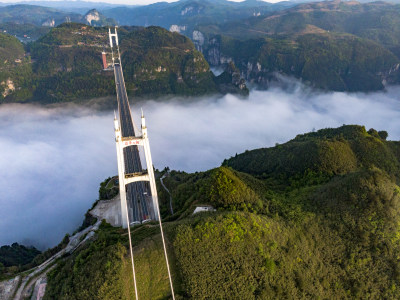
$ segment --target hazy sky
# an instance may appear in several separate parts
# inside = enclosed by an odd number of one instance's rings
[[[140,5],[146,5],[158,2],[175,2],[179,0],[167,0],[163,1],[157,0],[86,0],[84,1],[93,2],[102,2],[114,4],[119,4]],[[9,3],[22,2],[21,0],[1,0],[0,2]],[[279,2],[279,0],[270,0],[268,1],[264,0],[262,1],[269,2]],[[230,0],[228,1],[237,2],[242,2],[242,0]],[[58,0],[47,0],[50,1],[60,1]]]
[[[8,244],[16,241],[41,247],[53,246],[59,242],[65,233],[74,231],[83,219],[83,215],[97,198],[99,183],[104,179],[117,173],[113,126],[113,112],[100,113],[77,107],[51,109],[27,105],[1,104],[0,109],[0,192],[0,245]],[[224,159],[249,149],[272,146],[289,140],[299,134],[322,128],[340,126],[344,124],[360,124],[389,132],[389,139],[400,140],[400,87],[390,89],[388,93],[356,94],[334,93],[313,93],[296,83],[290,92],[275,88],[265,91],[253,91],[248,99],[240,99],[233,95],[195,99],[177,99],[166,102],[152,101],[133,105],[134,115],[138,121],[139,107],[143,107],[147,119],[153,162],[158,170],[168,166],[172,169],[184,170],[189,172],[205,170],[219,166]]]

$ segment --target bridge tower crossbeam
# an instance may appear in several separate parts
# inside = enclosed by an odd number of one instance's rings
[[[127,185],[134,182],[145,181],[149,182],[153,208],[153,214],[152,218],[155,220],[159,220],[159,206],[154,173],[149,141],[147,132],[147,128],[145,124],[145,118],[143,113],[141,117],[141,123],[142,135],[138,137],[122,137],[121,130],[115,113],[114,121],[115,137],[117,152],[118,169],[121,205],[121,216],[123,216],[127,213],[126,208],[127,208],[126,189]],[[124,160],[123,149],[133,145],[138,146],[142,146],[143,148],[146,161],[147,171],[138,173],[125,173],[125,164]],[[128,226],[126,218],[122,218],[122,224],[123,228],[127,228]]]
[[[136,136],[137,134],[134,129],[134,123],[132,118],[123,75],[120,52],[118,42],[117,29],[113,34],[109,28],[109,34],[117,93],[117,98],[119,111],[120,123],[118,121],[116,113],[114,115],[114,121],[115,137],[117,153],[119,182],[121,203],[121,222],[123,227],[128,229],[128,233],[134,285],[135,289],[135,299],[138,300],[138,293],[136,281],[130,225],[127,201],[127,195],[128,185],[140,184],[140,182],[149,182],[153,209],[151,214],[153,219],[159,221],[160,230],[167,269],[171,291],[172,299],[175,300],[173,285],[168,259],[167,250],[163,230],[160,213],[153,166],[145,118],[142,111],[141,122],[141,136]],[[147,170],[142,170],[142,167],[138,151],[138,145],[143,147]],[[127,150],[134,149],[130,154],[136,159],[134,167],[125,165],[125,157],[129,163],[130,156]],[[113,37],[115,40],[119,62],[115,62],[113,48]],[[147,202],[141,202],[143,205]],[[127,156],[124,156],[124,151]],[[142,201],[147,201],[143,198]]]

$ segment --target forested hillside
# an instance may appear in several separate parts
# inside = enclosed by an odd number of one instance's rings
[[[0,29],[3,33],[7,33],[10,35],[17,37],[20,41],[25,42],[29,42],[34,41],[36,40],[50,31],[51,29],[50,27],[40,26],[32,24],[20,24],[11,22],[7,22],[5,23],[1,23],[0,25]]]
[[[0,264],[4,267],[19,266],[27,264],[33,261],[34,258],[42,252],[33,247],[26,247],[17,243],[13,243],[15,244],[0,247]]]
[[[112,8],[106,12],[121,16],[122,24],[132,24],[126,20],[135,19],[134,23],[146,26],[155,24],[186,35],[203,55],[196,51],[190,41],[174,33],[155,27],[120,27],[121,48],[129,92],[136,95],[157,95],[164,94],[197,95],[218,92],[248,94],[247,88],[241,78],[258,88],[267,88],[282,75],[293,76],[312,88],[329,91],[365,92],[383,90],[388,85],[400,83],[400,12],[399,5],[382,2],[366,3],[331,1],[301,4],[272,4],[247,1],[243,3],[184,1],[173,3],[164,3],[132,8]],[[7,101],[29,101],[52,102],[113,95],[114,91],[111,72],[101,72],[101,50],[106,49],[110,61],[106,28],[97,28],[75,23],[65,23],[46,33],[49,29],[24,19],[29,6],[4,7],[4,15],[8,12],[15,19],[15,11],[24,15],[21,25],[5,18],[0,28],[16,35],[25,42],[42,36],[39,40],[28,44],[26,58],[31,57],[32,66],[26,65],[12,76],[4,75],[3,94]],[[92,22],[97,25],[112,24],[110,20],[93,10],[78,18],[82,22]],[[209,72],[209,65],[229,69],[225,76],[217,78]],[[39,16],[50,13],[52,9],[33,7]],[[66,17],[64,12],[63,18],[54,23],[75,20]],[[6,84],[9,77],[12,84]]]
[[[0,32],[0,99],[4,99],[6,97],[12,97],[24,99],[31,96],[30,90],[26,89],[22,90],[18,88],[24,86],[29,86],[31,83],[32,70],[30,57],[26,55],[23,45],[14,37],[8,35]]]
[[[3,35],[8,44],[3,50],[4,56],[11,55],[16,58],[19,52],[24,60],[14,64],[10,70],[10,74],[3,73],[5,82],[10,81],[14,83],[14,87],[2,95],[7,102],[24,101],[47,103],[53,102],[81,100],[115,95],[114,77],[112,68],[103,71],[102,52],[105,51],[109,67],[111,67],[111,51],[109,46],[108,29],[104,27],[96,27],[75,23],[64,23],[32,43],[28,44],[26,54],[21,43],[7,35]],[[196,95],[223,92],[226,84],[230,87],[229,92],[248,94],[247,87],[233,78],[233,74],[217,79],[211,72],[207,63],[201,53],[196,50],[189,39],[177,33],[172,33],[158,27],[139,28],[135,27],[119,28],[121,54],[127,88],[129,93],[140,96],[176,94],[183,95]]]
[[[196,29],[202,36],[200,43],[206,58],[211,65],[222,65],[229,61],[233,61],[245,79],[258,84],[263,87],[268,87],[270,81],[277,78],[276,73],[293,76],[314,87],[325,90],[348,91],[358,91],[381,90],[388,84],[399,83],[400,43],[398,36],[400,29],[400,6],[383,2],[364,3],[354,2],[326,1],[321,2],[302,4],[264,16],[260,16],[221,24],[198,24]]]
[[[113,19],[107,18],[95,10],[91,9],[84,15],[72,12],[66,9],[59,9],[43,6],[27,4],[18,4],[14,5],[0,6],[0,23],[9,23],[17,25],[22,25],[42,27],[54,27],[63,23],[76,22],[85,23],[91,25],[103,26],[110,25],[115,25],[116,23]],[[86,17],[90,14],[90,18]]]
[[[182,33],[191,31],[198,24],[218,24],[232,21],[245,19],[256,14],[265,15],[273,11],[277,11],[295,5],[289,2],[271,3],[260,1],[247,0],[242,2],[236,2],[224,0],[182,0],[170,3],[159,1],[161,2],[148,5],[135,7],[117,7],[103,10],[102,12],[106,15],[117,20],[120,24],[142,26],[154,25],[161,26],[168,29],[174,25],[181,30]]]
[[[81,20],[81,15],[74,13],[69,13],[65,12],[52,8],[33,5],[18,4],[16,5],[12,5],[0,7],[0,23],[5,23],[9,22],[23,24],[33,24],[38,26],[42,25],[52,27],[60,24],[64,22],[69,21],[76,22]]]
[[[33,99],[36,101],[69,101],[81,98],[93,98],[113,94],[115,89],[113,82],[113,72],[106,73],[102,72],[102,62],[101,53],[108,43],[108,37],[105,28],[95,27],[74,23],[70,23],[61,25],[53,29],[47,34],[29,46],[31,57],[36,61],[33,65],[33,71],[36,76],[33,89],[34,94]]]
[[[304,34],[294,40],[267,38],[262,38],[242,41],[222,36],[214,37],[207,51],[206,57],[211,64],[216,65],[228,61],[233,61],[240,70],[242,76],[251,82],[256,83],[260,86],[267,87],[272,79],[276,77],[276,73],[294,76],[310,86],[325,90],[346,91],[370,91],[383,89],[385,84],[400,82],[399,69],[399,60],[393,53],[376,43],[348,34],[328,33],[324,34]]]
[[[169,253],[172,262],[174,285],[179,299],[302,299],[306,298],[397,299],[399,291],[400,261],[400,200],[398,183],[400,179],[400,142],[387,141],[386,131],[365,130],[363,126],[344,126],[337,129],[327,129],[298,136],[287,143],[270,148],[249,151],[224,161],[223,166],[206,172],[190,174],[173,171],[164,180],[172,195],[175,214],[168,217],[169,195],[160,188],[160,199],[165,222]],[[127,238],[123,230],[103,224],[98,232],[96,240],[59,264],[50,275],[45,299],[126,299],[133,295],[127,251]],[[141,298],[162,299],[168,298],[169,292],[158,227],[148,223],[133,229],[139,292]],[[211,203],[218,211],[192,215],[194,205]]]
[[[140,94],[160,93],[171,94],[203,94],[217,91],[217,86],[214,80],[215,77],[210,70],[208,64],[201,53],[195,50],[193,43],[185,36],[175,33],[171,33],[159,27],[149,27],[145,30],[135,30],[125,36],[121,42],[122,56],[122,62],[125,67],[124,73],[128,90],[136,91]]]

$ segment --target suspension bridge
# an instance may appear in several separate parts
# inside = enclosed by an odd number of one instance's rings
[[[123,73],[121,58],[118,39],[117,28],[113,34],[109,28],[109,35],[115,81],[118,106],[118,118],[116,112],[114,115],[114,124],[118,166],[119,185],[121,204],[121,208],[122,226],[128,230],[129,243],[136,300],[138,300],[138,294],[130,228],[131,225],[139,224],[153,220],[158,220],[160,228],[169,280],[172,298],[175,299],[172,281],[159,209],[155,179],[145,119],[142,111],[141,120],[141,133],[137,128],[133,120],[127,94]],[[139,146],[143,151],[147,169],[143,168],[139,151]],[[114,42],[116,52],[114,56]]]

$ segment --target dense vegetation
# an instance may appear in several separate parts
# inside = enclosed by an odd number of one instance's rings
[[[41,253],[40,251],[33,247],[26,247],[17,243],[14,243],[10,246],[7,245],[0,247],[0,263],[6,267],[24,265],[30,263],[37,255]]]
[[[6,66],[10,64],[14,63],[15,59],[21,58],[23,57],[25,52],[24,51],[23,45],[15,38],[11,36],[4,34],[0,34],[0,60],[2,67]]]
[[[394,176],[399,176],[400,166],[397,154],[397,142],[386,141],[387,133],[383,131],[377,132],[372,129],[367,132],[363,126],[344,126],[339,129],[325,129],[303,135],[299,135],[294,139],[284,144],[271,148],[266,148],[249,151],[224,161],[224,166],[229,166],[237,170],[265,178],[272,176],[276,178],[281,177],[288,179],[304,175],[308,172],[312,172],[327,176],[348,174],[355,171],[361,167],[368,168],[376,167]]]
[[[13,59],[23,55],[18,63],[13,63],[9,68],[9,72],[2,73],[2,78],[3,97],[8,101],[36,101],[44,103],[76,100],[115,95],[114,77],[112,69],[104,72],[102,61],[102,51],[106,50],[107,61],[111,65],[111,55],[108,43],[108,34],[106,28],[73,23],[65,23],[51,30],[51,31],[34,42],[27,45],[30,56],[24,57],[25,53],[22,44],[15,39],[7,35],[3,35],[7,45],[4,48],[3,55],[0,47],[0,57],[4,56],[6,61],[7,55],[11,55]],[[191,41],[187,38],[176,33],[172,33],[158,27],[138,28],[127,27],[119,29],[122,63],[124,67],[126,84],[128,92],[135,95],[163,95],[167,94],[194,95],[221,92],[231,92],[249,93],[245,85],[240,79],[233,79],[232,74],[226,77],[216,78],[210,70],[208,64],[200,52],[196,51]],[[5,85],[10,81],[13,85],[12,90]]]
[[[34,91],[33,99],[40,101],[68,101],[79,98],[99,97],[112,94],[116,88],[113,85],[113,77],[111,72],[105,74],[101,72],[102,66],[101,57],[101,53],[108,42],[105,28],[93,27],[81,24],[70,23],[61,25],[54,29],[34,43],[30,45],[30,50],[32,58],[36,61],[33,67],[33,71],[36,76],[33,87]]]
[[[392,68],[399,62],[398,58],[388,50],[377,44],[348,34],[327,34],[322,35],[308,34],[302,35],[294,40],[263,38],[248,41],[243,41],[219,36],[214,38],[214,43],[211,47],[220,47],[221,53],[233,60],[243,75],[250,81],[266,86],[273,77],[275,72],[294,76],[315,87],[328,90],[351,91],[366,91],[383,89],[383,78],[388,82],[397,82],[399,77],[397,72],[390,73]],[[214,52],[208,55],[208,59],[217,63],[214,56]]]
[[[271,18],[259,19],[252,24],[253,29],[266,30],[270,34],[297,34],[302,31],[313,30],[320,30],[334,32],[350,33],[366,39],[372,40],[384,46],[396,54],[400,53],[399,43],[400,23],[400,6],[397,4],[393,4],[385,2],[360,3],[355,1],[351,2],[341,2],[334,1],[328,2],[301,4],[293,8],[278,13],[275,18]]]
[[[206,23],[200,24],[205,33],[219,33],[244,40],[250,38],[281,36],[294,36],[306,33],[315,33],[332,32],[353,34],[363,38],[367,38],[385,46],[390,50],[398,47],[399,42],[398,33],[400,29],[400,5],[386,2],[376,2],[362,3],[355,1],[348,2],[336,1],[325,1],[323,2],[317,2],[300,4],[291,8],[270,13],[269,15],[256,17],[212,26]]]
[[[214,76],[211,72],[207,63],[200,52],[196,51],[191,41],[185,36],[175,33],[171,33],[159,27],[149,27],[145,30],[135,30],[125,36],[121,43],[122,55],[122,62],[125,67],[124,74],[128,90],[136,91],[140,94],[159,93],[162,91],[167,94],[202,94],[212,92],[216,92],[217,88],[214,82]]]
[[[10,22],[6,22],[8,23],[1,23],[0,26],[0,31],[2,31],[11,35],[15,36],[21,41],[27,43],[25,42],[30,42],[36,40],[49,32],[51,28],[49,27],[39,26],[32,24],[21,24]]]
[[[30,58],[25,56],[24,47],[16,38],[6,34],[0,33],[0,101],[7,97],[14,99],[20,98],[23,99],[30,95],[29,89],[18,89],[22,86],[30,86],[32,73],[30,62],[31,64]]]
[[[245,19],[251,16],[255,13],[259,13],[264,15],[270,12],[280,10],[294,5],[291,3],[270,3],[258,1],[244,1],[239,3],[223,0],[184,0],[171,3],[162,2],[144,6],[132,7],[117,7],[103,10],[104,14],[117,20],[120,24],[141,26],[154,25],[160,26],[169,29],[171,25],[177,25],[186,26],[181,32],[190,32],[198,24],[217,24],[240,19]]]
[[[132,272],[130,260],[126,260],[128,241],[125,230],[114,228],[103,222],[96,236],[96,240],[82,249],[67,260],[61,262],[49,275],[49,279],[53,284],[49,285],[46,291],[45,299],[134,299],[134,292],[132,281]],[[146,238],[159,232],[153,227],[146,230],[142,227],[135,231],[133,242],[137,244],[142,241],[141,246],[135,250],[135,261],[137,274],[137,283],[140,290],[139,294],[142,299],[165,299],[169,291],[166,279],[166,269],[161,248],[161,242],[158,235]],[[155,265],[155,268],[150,268],[150,264]]]
[[[90,25],[101,26],[113,25],[117,23],[112,19],[106,17],[93,9],[90,10],[84,15],[72,12],[68,9],[64,10],[53,8],[36,5],[22,4],[15,5],[9,5],[0,7],[0,23],[4,23],[13,24],[18,27],[23,28],[32,28],[34,25],[36,28],[43,27],[53,27],[61,24],[65,22],[76,22],[85,23]],[[89,14],[100,20],[92,20],[91,24],[87,23],[88,19],[85,17]]]
[[[400,43],[398,36],[400,29],[400,9],[398,5],[380,2],[363,4],[356,2],[346,2],[329,1],[307,4],[301,4],[295,7],[273,13],[267,16],[254,17],[244,20],[215,25],[203,23],[195,28],[203,33],[205,41],[203,47],[206,59],[213,65],[220,65],[232,60],[240,70],[244,78],[267,87],[270,81],[276,78],[276,73],[293,76],[318,89],[344,91],[358,91],[381,90],[387,84],[400,82],[399,68],[400,58]]]
[[[363,92],[382,90],[386,85],[400,83],[400,6],[383,2],[366,3],[329,1],[303,4],[283,3],[272,4],[258,1],[248,1],[237,3],[221,0],[217,1],[183,1],[128,8],[113,8],[102,11],[108,16],[114,16],[123,24],[147,26],[156,25],[178,31],[192,39],[207,61],[189,45],[189,41],[155,27],[143,30],[127,27],[120,29],[123,64],[127,69],[129,92],[136,95],[153,95],[166,94],[197,95],[211,92],[248,94],[247,88],[239,80],[243,78],[261,88],[268,88],[271,82],[280,79],[279,74],[292,76],[313,87],[324,90]],[[33,75],[30,65],[25,65],[13,74],[2,76],[17,85],[15,91],[2,86],[8,101],[23,101],[28,100],[50,102],[111,95],[114,91],[111,72],[100,72],[101,64],[100,50],[108,48],[105,29],[83,29],[76,24],[65,24],[53,30],[39,41],[28,47],[33,59]],[[0,26],[25,42],[30,39],[21,37],[22,33],[37,38],[48,30],[27,16],[27,11],[34,11],[39,19],[54,13],[55,25],[68,20],[86,23],[85,15],[73,15],[52,9],[23,5],[0,8],[0,22],[8,22]],[[231,75],[215,78],[208,70],[207,62],[212,66],[227,67],[230,62],[238,71],[239,81]],[[99,14],[101,25],[112,23],[108,18]],[[23,16],[15,25],[17,13]]]
[[[82,20],[82,16],[78,14],[74,13],[69,13],[65,12],[52,8],[33,5],[18,4],[16,5],[11,5],[0,7],[0,23],[7,23],[32,24],[39,26],[48,22],[54,20],[55,24],[53,25],[58,25],[68,20],[75,22]],[[46,26],[50,26],[49,22]]]
[[[400,265],[400,187],[400,142],[386,141],[386,131],[365,130],[363,126],[344,126],[337,129],[327,129],[298,136],[287,143],[270,148],[248,151],[224,161],[223,166],[206,172],[190,174],[172,171],[164,180],[172,195],[175,215],[167,218],[173,222],[165,222],[170,258],[172,262],[174,285],[179,299],[335,299],[397,299],[399,291]],[[130,268],[126,252],[127,237],[123,230],[103,224],[95,241],[57,266],[49,277],[47,299],[111,299],[127,299],[133,292],[129,284]],[[137,271],[139,283],[139,294],[142,298],[167,299],[169,292],[158,227],[153,225],[143,225],[133,230]],[[212,204],[218,211],[192,215],[194,205]],[[164,216],[169,214],[167,207],[169,196],[160,188],[160,202]]]
[[[5,245],[0,248],[0,279],[6,278],[10,278],[17,275],[16,274],[30,269],[41,264],[64,248],[68,245],[69,241],[69,235],[67,234],[59,244],[52,248],[47,249],[46,251],[42,252],[33,247],[27,247],[14,242],[11,246]]]
[[[116,196],[119,192],[117,180],[118,180],[118,177],[112,177],[114,178],[109,177],[102,182],[101,182],[99,190],[99,198],[97,198],[103,200],[107,200],[111,199]]]

